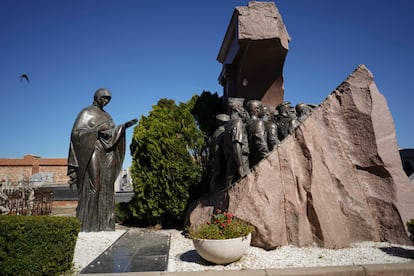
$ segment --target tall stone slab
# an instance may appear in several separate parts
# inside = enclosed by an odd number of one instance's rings
[[[219,82],[223,87],[225,101],[229,97],[245,98],[247,100],[257,99],[262,101],[266,105],[273,108],[283,101],[284,94],[283,83],[283,66],[288,50],[288,46],[290,38],[278,9],[273,2],[260,2],[252,1],[245,7],[236,7],[233,14],[218,54],[217,60],[223,64],[222,70],[219,77]]]
[[[338,248],[347,247],[356,242],[367,241],[385,241],[401,244],[411,244],[405,228],[405,223],[414,217],[414,189],[403,170],[398,150],[393,120],[385,99],[376,86],[372,75],[365,66],[361,65],[315,109],[309,118],[302,124],[244,178],[228,189],[205,197],[194,203],[187,216],[187,224],[198,224],[207,221],[215,208],[232,211],[237,216],[251,222],[257,230],[252,239],[252,245],[268,249],[273,249],[282,245],[304,246],[314,244],[327,248]]]

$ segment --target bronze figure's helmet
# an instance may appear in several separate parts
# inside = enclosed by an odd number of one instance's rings
[[[216,116],[216,120],[218,120],[220,122],[224,122],[224,123],[229,121],[230,120],[230,116],[226,114],[219,114],[217,115]]]

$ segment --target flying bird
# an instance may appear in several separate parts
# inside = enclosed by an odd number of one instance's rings
[[[18,77],[20,78],[20,81],[21,83],[24,78],[29,84],[29,81],[30,83],[29,78],[27,74],[22,74]]]

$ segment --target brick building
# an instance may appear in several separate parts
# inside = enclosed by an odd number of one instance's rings
[[[22,159],[14,158],[0,158],[0,182],[8,181],[12,183],[17,183],[21,181],[30,179],[33,175],[41,173],[48,173],[53,175],[53,184],[58,184],[67,185],[68,180],[67,173],[67,158],[42,158],[38,156],[30,155],[25,155]]]

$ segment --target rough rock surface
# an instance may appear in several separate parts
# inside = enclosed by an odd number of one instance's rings
[[[227,97],[235,97],[244,98],[248,100],[258,99],[268,106],[273,108],[283,101],[284,94],[283,81],[283,68],[288,49],[290,38],[276,5],[272,2],[264,2],[250,1],[247,6],[236,7],[234,11],[218,54],[217,60],[224,65],[219,77],[219,82],[223,86],[224,101],[227,102]]]
[[[361,65],[313,111],[312,115],[289,136],[245,177],[229,189],[209,195],[193,204],[187,216],[187,224],[197,224],[208,221],[213,209],[218,208],[231,211],[237,216],[251,222],[257,229],[252,240],[252,245],[269,250],[282,245],[290,244],[300,246],[315,244],[327,248],[336,248],[349,247],[352,243],[366,241],[383,241],[400,244],[411,244],[405,228],[405,222],[414,217],[414,188],[403,171],[398,151],[393,120],[384,98],[375,85],[372,75],[365,66]]]
[[[276,6],[273,2],[257,2],[253,1],[248,3],[248,7],[237,7],[235,9],[238,13],[238,36],[240,40],[255,40],[272,39],[276,38],[279,39],[284,48],[288,49],[288,45],[291,38],[290,37],[283,22],[282,18]]]

